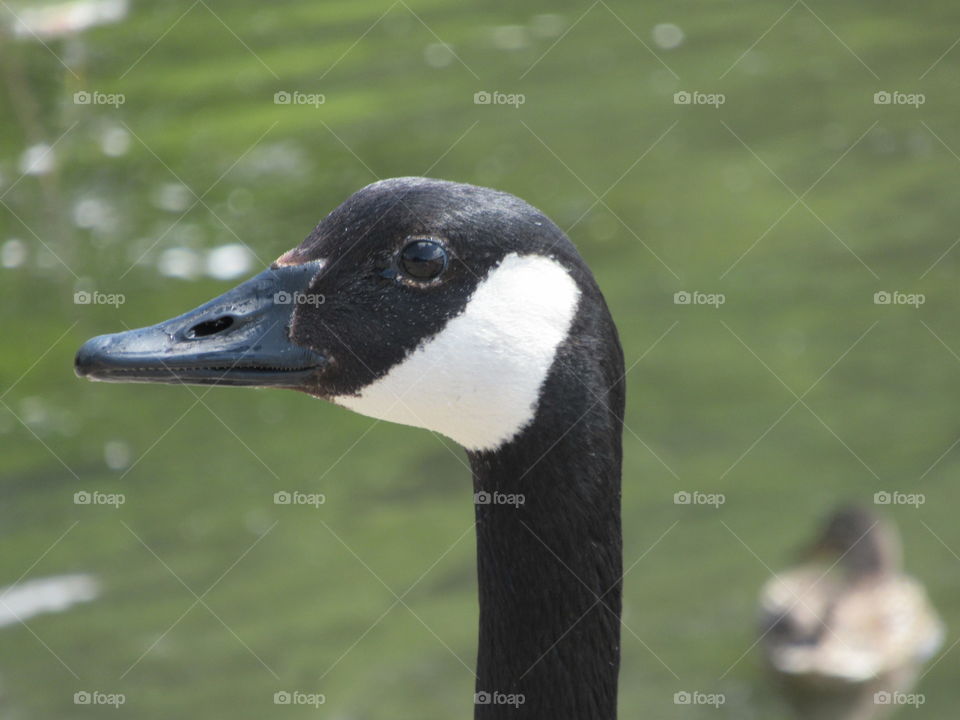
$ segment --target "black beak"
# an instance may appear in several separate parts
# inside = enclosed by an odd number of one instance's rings
[[[326,360],[322,355],[290,341],[290,328],[294,310],[300,302],[321,303],[324,299],[305,294],[311,280],[321,269],[321,261],[268,269],[219,297],[183,315],[153,326],[92,338],[81,347],[75,358],[75,370],[78,376],[98,381],[303,388],[324,369]]]

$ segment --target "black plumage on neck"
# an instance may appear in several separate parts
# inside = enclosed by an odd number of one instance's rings
[[[620,510],[624,390],[622,350],[599,290],[594,302],[584,302],[543,386],[535,420],[511,441],[494,451],[469,453],[473,473],[476,504],[480,621],[475,714],[476,720],[611,720],[616,717],[620,640],[622,549]],[[581,281],[593,290],[591,278]]]

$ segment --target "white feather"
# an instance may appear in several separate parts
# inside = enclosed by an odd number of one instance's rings
[[[480,282],[463,311],[383,376],[354,395],[337,396],[333,401],[364,415],[408,425],[426,428],[450,437],[469,450],[492,450],[512,438],[535,417],[540,390],[554,361],[557,349],[567,336],[576,311],[580,292],[575,282],[559,262],[544,256],[510,254]]]

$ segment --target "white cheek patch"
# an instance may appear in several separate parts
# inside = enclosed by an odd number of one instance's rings
[[[463,312],[382,376],[355,395],[334,397],[332,401],[364,415],[408,425],[426,428],[447,436],[472,451],[494,449],[509,440],[534,419],[541,388],[553,363],[557,348],[567,336],[577,308],[580,292],[574,280],[558,262],[543,256],[510,254],[479,283]]]

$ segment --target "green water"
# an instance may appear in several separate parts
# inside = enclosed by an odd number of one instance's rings
[[[949,2],[609,3],[295,2],[187,2],[135,3],[125,19],[70,39],[0,40],[0,245],[7,242],[0,294],[4,349],[0,357],[0,584],[67,573],[91,573],[102,585],[98,600],[0,629],[0,706],[3,718],[464,718],[471,714],[477,613],[470,485],[462,451],[422,431],[378,423],[293,393],[96,385],[73,378],[74,350],[91,335],[157,322],[227,289],[235,280],[169,278],[157,270],[162,258],[243,242],[254,251],[249,274],[295,244],[349,193],[379,177],[424,174],[500,187],[542,207],[572,237],[594,270],[621,329],[628,367],[624,494],[625,587],[621,712],[624,718],[786,718],[762,674],[753,625],[756,594],[771,572],[788,564],[821,515],[843,499],[870,503],[878,490],[924,493],[926,504],[885,508],[902,528],[909,571],[923,580],[948,626],[947,651],[960,633],[960,545],[954,485],[960,462],[960,325],[957,321],[960,151],[956,9]],[[926,704],[900,716],[939,719],[956,712],[958,649],[937,662],[918,685]],[[53,144],[54,169],[21,178],[21,155],[37,143]],[[273,494],[284,489],[326,494],[319,508],[274,505]],[[275,691],[323,692],[322,707],[273,705]],[[123,693],[122,708],[74,705],[75,691]],[[725,494],[722,507],[676,505],[673,494],[682,490]],[[675,705],[675,691],[725,694],[721,708]],[[73,504],[77,491],[124,494],[121,508]],[[922,106],[874,104],[878,90],[925,94]],[[120,306],[74,304],[75,290],[124,294]],[[322,106],[274,104],[277,91],[324,94]],[[877,291],[924,294],[922,306],[874,304]],[[522,106],[473,104],[479,91],[524,94]],[[674,304],[677,291],[724,294],[721,306]],[[724,94],[720,106],[675,104],[677,91]],[[74,104],[77,91],[124,95],[120,106]]]

